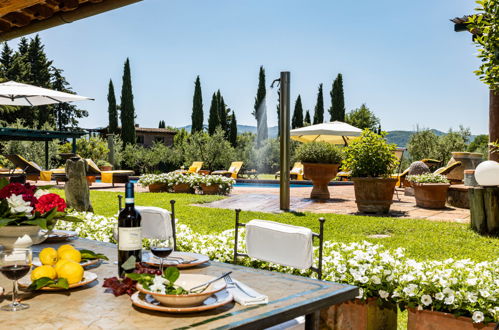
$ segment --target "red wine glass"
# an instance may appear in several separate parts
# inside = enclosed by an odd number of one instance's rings
[[[15,249],[11,250],[6,250],[0,251],[0,271],[4,276],[13,281],[12,303],[2,306],[0,309],[6,311],[17,311],[29,308],[29,305],[21,303],[17,297],[17,281],[28,273],[31,267],[31,251],[28,249]]]

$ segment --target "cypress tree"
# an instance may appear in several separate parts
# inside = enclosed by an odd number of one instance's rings
[[[158,128],[166,128],[166,124],[164,120],[160,120],[159,123]]]
[[[266,140],[268,138],[268,134],[267,119],[265,99],[266,95],[265,78],[265,71],[262,65],[259,72],[259,80],[257,94],[255,98],[255,102],[253,114],[257,121],[257,148],[261,145],[262,141]]]
[[[343,87],[342,74],[340,73],[334,81],[330,94],[331,98],[331,106],[329,112],[331,117],[331,121],[340,121],[345,122],[345,111],[344,92]]]
[[[323,87],[322,82],[319,86],[316,105],[315,107],[314,118],[313,124],[319,124],[324,122],[324,112],[323,91]]]
[[[235,147],[237,146],[237,125],[236,116],[234,111],[232,111],[232,114],[228,117],[230,117],[230,121],[229,134],[228,139],[232,146]]]
[[[136,140],[135,123],[134,124],[135,116],[135,111],[134,107],[131,77],[130,66],[129,59],[127,58],[124,65],[123,78],[122,88],[121,93],[121,103],[120,107],[121,111],[121,121],[122,125],[121,135],[122,139],[125,144],[135,144]]]
[[[219,116],[218,109],[217,95],[213,93],[209,114],[208,123],[208,134],[213,135],[217,127],[220,126]]]
[[[228,132],[229,126],[227,109],[223,98],[219,90],[218,89],[217,94],[217,104],[218,112],[219,124],[224,132],[226,137],[228,136]]]
[[[112,80],[110,78],[108,89],[108,93],[107,97],[108,103],[108,115],[109,121],[108,132],[112,134],[116,134],[118,131],[118,114],[116,101],[114,87]]]
[[[302,106],[301,97],[299,94],[296,100],[291,124],[292,125],[292,129],[303,127],[303,110]]]
[[[307,109],[304,121],[304,126],[310,126],[311,124],[311,118],[310,113]]]
[[[200,79],[199,75],[198,75],[195,82],[195,88],[193,98],[193,105],[191,118],[192,120],[191,133],[195,133],[195,132],[203,130],[203,125],[204,117],[203,110],[202,95]]]

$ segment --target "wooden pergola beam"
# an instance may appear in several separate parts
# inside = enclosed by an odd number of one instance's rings
[[[43,3],[46,1],[42,0],[0,0],[0,16],[2,16],[12,12],[15,12],[37,4]]]

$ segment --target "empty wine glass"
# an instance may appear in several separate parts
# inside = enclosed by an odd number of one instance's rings
[[[156,239],[152,240],[150,245],[151,253],[155,256],[160,259],[160,270],[162,274],[163,272],[163,267],[164,259],[165,259],[173,252],[174,248],[174,243],[173,236],[168,236],[164,239]]]
[[[15,249],[13,250],[6,250],[0,251],[0,271],[4,276],[13,281],[12,303],[1,307],[0,309],[6,311],[14,311],[23,310],[29,308],[28,304],[20,303],[17,297],[17,281],[28,273],[31,267],[31,251],[28,249]]]

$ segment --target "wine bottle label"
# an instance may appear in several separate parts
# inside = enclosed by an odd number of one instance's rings
[[[128,251],[141,250],[142,246],[141,227],[118,227],[118,250],[123,251]]]
[[[125,198],[125,203],[128,204],[134,204],[134,198]]]

